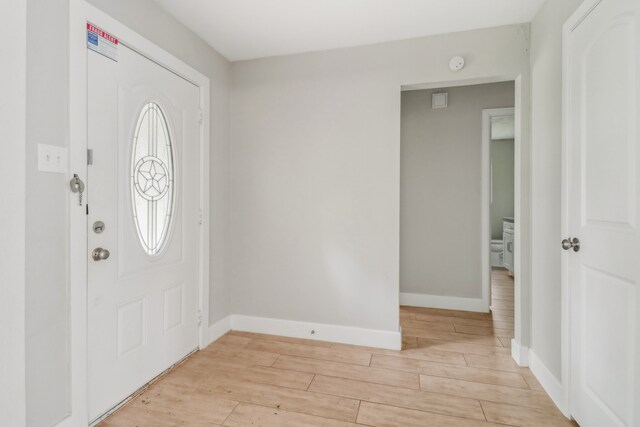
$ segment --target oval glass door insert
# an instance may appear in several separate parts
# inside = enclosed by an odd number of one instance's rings
[[[158,255],[166,245],[173,216],[175,183],[174,178],[174,165],[172,139],[167,120],[159,105],[154,102],[148,102],[142,109],[139,115],[134,135],[131,166],[131,189],[133,216],[139,240],[144,251],[149,255]]]

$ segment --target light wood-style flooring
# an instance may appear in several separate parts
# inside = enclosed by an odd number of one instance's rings
[[[403,351],[395,351],[231,331],[207,348],[194,354],[100,424],[100,427],[237,426],[391,426],[484,427],[501,425],[522,426],[576,426],[563,417],[528,369],[518,367],[510,357],[510,340],[513,335],[513,280],[502,271],[494,271],[492,289],[494,312],[489,314],[408,307],[401,307],[400,312],[403,336]]]

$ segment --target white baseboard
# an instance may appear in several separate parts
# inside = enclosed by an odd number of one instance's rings
[[[326,324],[287,320],[240,315],[232,315],[231,324],[231,330],[277,335],[289,337],[309,339],[389,349],[401,350],[401,335],[400,331],[395,332],[391,331],[367,329],[363,328]]]
[[[438,308],[466,311],[483,312],[487,312],[487,304],[480,298],[471,298],[422,294],[410,293],[400,293],[400,304],[417,307]]]
[[[231,330],[231,325],[232,315],[228,315],[214,324],[209,326],[207,333],[207,346],[218,339],[229,331]]]
[[[562,385],[537,356],[531,348],[529,351],[529,367],[532,372],[550,397],[559,409],[566,417],[570,417],[568,402],[564,389]]]
[[[520,367],[525,367],[529,366],[529,348],[521,345],[517,343],[515,339],[511,339],[511,356]]]

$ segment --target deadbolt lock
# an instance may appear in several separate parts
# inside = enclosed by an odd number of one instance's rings
[[[97,234],[98,234],[102,233],[105,229],[105,225],[103,221],[95,221],[93,225],[93,231]]]

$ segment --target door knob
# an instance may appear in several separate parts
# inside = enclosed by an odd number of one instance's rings
[[[580,242],[578,238],[568,238],[570,239],[566,239],[562,240],[562,247],[564,250],[568,250],[572,248],[573,248],[574,252],[578,252],[580,249]]]
[[[105,249],[98,247],[93,250],[92,255],[93,260],[96,261],[105,260],[109,258],[110,254],[110,252],[106,249]]]

